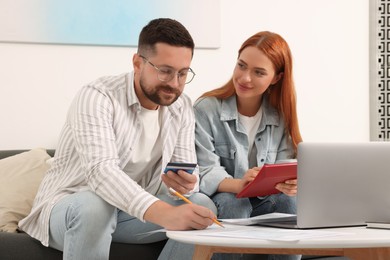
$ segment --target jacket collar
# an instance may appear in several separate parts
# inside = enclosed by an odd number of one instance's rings
[[[264,94],[263,97],[261,108],[262,108],[262,119],[259,128],[263,129],[267,125],[279,125],[279,114],[276,108],[272,107],[269,103],[268,99],[268,95]],[[220,120],[223,121],[237,120],[238,118],[238,113],[237,106],[236,95],[233,96],[228,98],[229,99],[222,100]]]

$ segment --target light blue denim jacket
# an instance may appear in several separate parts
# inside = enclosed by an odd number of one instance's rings
[[[226,178],[241,178],[249,168],[248,155],[248,138],[244,126],[239,122],[235,95],[225,100],[222,100],[212,97],[201,98],[195,102],[194,107],[196,122],[195,134],[196,140],[196,149],[200,173],[200,191],[211,197],[216,192],[221,181]],[[257,149],[257,164],[260,166],[266,163],[271,165],[277,161],[284,160],[293,159],[294,153],[292,146],[291,139],[284,129],[285,127],[284,121],[275,108],[271,107],[266,96],[264,96],[262,104],[262,118],[255,137],[255,145]]]

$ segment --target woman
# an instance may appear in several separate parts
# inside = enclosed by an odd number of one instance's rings
[[[254,179],[263,164],[271,164],[296,158],[297,146],[302,140],[298,125],[295,90],[292,72],[292,56],[288,45],[282,37],[275,33],[264,31],[253,35],[244,42],[238,52],[238,59],[231,78],[224,86],[205,93],[198,99],[194,105],[196,120],[196,146],[201,179],[200,186],[201,191],[212,198],[218,209],[218,218],[245,218],[274,212],[291,213],[296,213],[295,196],[297,192],[297,179],[289,180],[276,186],[280,193],[264,197],[236,199],[235,195]],[[269,259],[299,259],[301,256],[269,256]]]

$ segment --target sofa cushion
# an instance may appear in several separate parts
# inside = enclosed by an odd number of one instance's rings
[[[62,252],[49,247],[45,247],[37,240],[24,233],[18,233],[0,232],[0,260],[15,260],[19,259],[38,260],[62,260],[63,256]],[[146,244],[136,244],[112,243],[110,251],[110,260],[126,260],[130,259],[145,260],[153,260],[157,259],[166,242],[165,240],[163,241]]]
[[[25,217],[31,210],[33,201],[35,197],[38,188],[45,173],[50,166],[45,162],[51,158],[47,153],[45,149],[37,148],[0,160],[0,231],[12,232],[16,232],[17,230],[19,220]]]

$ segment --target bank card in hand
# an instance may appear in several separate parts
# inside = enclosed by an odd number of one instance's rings
[[[169,162],[164,170],[164,173],[167,173],[168,171],[172,171],[176,173],[180,170],[187,171],[185,172],[192,174],[195,169],[197,165],[196,163],[182,163],[170,162],[170,164]]]

